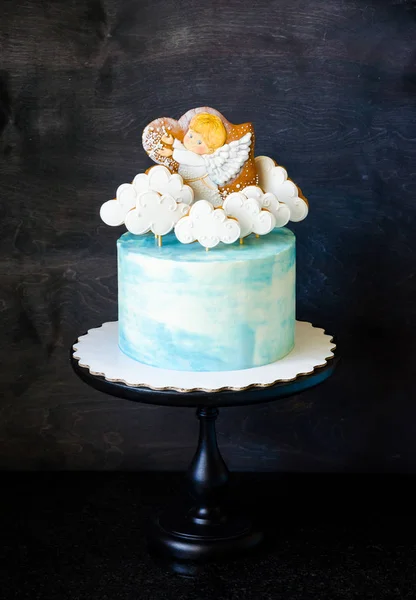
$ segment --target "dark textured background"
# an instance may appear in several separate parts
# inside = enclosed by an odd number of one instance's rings
[[[2,0],[0,7],[0,143],[1,225],[0,248],[1,374],[0,467],[42,469],[180,469],[186,466],[197,436],[193,410],[136,405],[99,394],[81,383],[70,369],[67,350],[75,338],[87,329],[116,318],[116,240],[122,231],[102,226],[98,214],[101,203],[113,196],[116,187],[150,165],[139,141],[144,124],[161,115],[177,117],[193,106],[214,105],[233,122],[253,120],[257,133],[257,153],[276,157],[307,195],[312,206],[308,220],[293,227],[298,239],[298,316],[336,334],[344,360],[331,381],[302,396],[264,406],[224,409],[218,424],[221,445],[231,468],[252,470],[343,471],[347,470],[416,471],[416,407],[412,369],[415,363],[415,329],[416,57],[416,7],[411,1],[317,0],[139,1],[104,0],[42,1]]]

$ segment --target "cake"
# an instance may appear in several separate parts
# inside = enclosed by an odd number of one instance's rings
[[[157,119],[146,127],[143,134],[143,146],[156,165],[135,177],[132,183],[119,185],[115,199],[103,203],[100,215],[106,224],[114,226],[126,225],[127,231],[117,241],[118,269],[119,345],[123,353],[136,361],[156,368],[200,372],[232,371],[262,366],[280,360],[294,348],[295,337],[295,236],[286,226],[289,221],[301,221],[308,214],[308,204],[301,191],[287,176],[287,171],[268,156],[254,157],[254,129],[251,124],[233,125],[214,109],[203,107],[188,112],[178,121],[168,118]]]

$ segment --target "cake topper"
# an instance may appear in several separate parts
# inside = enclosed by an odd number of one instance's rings
[[[275,218],[275,227],[282,227],[286,225],[290,219],[290,208],[284,204],[279,202],[274,194],[269,192],[265,193],[263,191],[259,186],[249,186],[245,188],[240,192],[248,199],[253,199],[258,203],[259,207],[272,213]]]
[[[240,226],[240,240],[252,233],[259,235],[264,235],[270,233],[276,224],[276,220],[274,216],[271,212],[262,209],[260,203],[254,198],[247,197],[243,192],[234,192],[227,197],[224,202],[223,208],[226,214],[230,217],[234,217],[238,222]]]
[[[226,244],[230,244],[236,241],[241,235],[240,224],[236,219],[228,218],[226,212],[221,208],[215,208],[209,201],[201,200],[193,204],[188,215],[179,220],[175,227],[175,234],[180,242],[186,244],[197,241],[208,250],[222,242]]]
[[[164,117],[155,120],[143,130],[143,145],[150,158],[156,162],[167,166],[173,172],[177,172],[183,177],[184,181],[194,189],[195,201],[203,199],[209,200],[214,206],[221,206],[224,198],[230,193],[248,185],[257,184],[257,174],[254,162],[254,129],[251,123],[232,125],[220,112],[208,107],[203,107],[189,111],[177,121]]]
[[[161,246],[161,236],[171,232],[178,220],[189,212],[189,205],[193,202],[194,194],[192,188],[184,184],[182,177],[178,174],[172,174],[165,166],[155,166],[136,176],[131,184],[123,184],[117,189],[116,199],[108,201],[102,205],[100,212],[101,219],[108,225],[113,226],[125,224],[127,229],[133,234],[140,235],[151,231],[158,239]]]
[[[102,219],[107,225],[116,226],[124,224],[131,233],[140,235],[152,232],[162,246],[162,236],[173,230],[181,243],[199,242],[208,250],[221,242],[229,244],[240,238],[240,243],[244,244],[244,238],[253,233],[256,237],[269,234],[275,227],[283,227],[290,221],[296,222],[305,219],[308,213],[308,203],[302,192],[288,176],[285,169],[267,156],[254,157],[254,129],[251,123],[234,125],[213,108],[201,107],[189,111],[177,120],[169,117],[158,118],[145,127],[142,138],[144,150],[157,165],[136,176],[131,184],[123,184],[116,190],[116,198],[103,203],[100,213]]]
[[[260,188],[275,195],[279,201],[283,203],[288,207],[290,214],[290,221],[297,222],[305,219],[308,213],[308,203],[301,190],[288,178],[286,170],[272,159],[265,156],[258,156],[255,160],[256,167],[258,172],[259,184]]]

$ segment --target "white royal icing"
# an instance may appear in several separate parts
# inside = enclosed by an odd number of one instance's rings
[[[248,197],[242,192],[236,192],[228,195],[224,202],[223,207],[226,214],[237,219],[240,226],[240,237],[245,237],[252,233],[259,235],[264,235],[270,233],[276,224],[275,216],[267,210],[262,210],[262,206],[258,199],[252,197]]]
[[[123,224],[127,214],[136,204],[136,193],[131,184],[121,184],[116,191],[116,199],[110,200],[104,203],[101,207],[100,212],[100,216],[104,223],[110,226],[119,226]]]
[[[118,226],[125,224],[129,231],[137,235],[151,231],[158,235],[164,235],[172,230],[177,221],[187,213],[194,197],[194,193],[191,187],[183,183],[182,177],[178,174],[172,175],[165,166],[155,166],[146,173],[137,174],[132,184],[121,184],[116,191],[116,199],[107,201],[101,206],[100,213],[101,218],[107,225]]]
[[[279,202],[275,195],[269,192],[264,193],[262,189],[257,186],[248,186],[241,191],[248,198],[256,199],[260,206],[262,208],[272,213],[275,218],[275,227],[282,227],[286,225],[290,219],[290,208],[285,204]]]
[[[270,158],[265,156],[259,156],[255,158],[255,162],[258,174],[260,187],[266,192],[274,194],[278,200],[288,206],[290,213],[290,220],[293,222],[298,222],[306,218],[308,211],[308,205],[303,199],[299,197],[299,192],[297,187],[293,182],[288,180],[287,172],[283,167],[275,165],[274,161]]]
[[[174,198],[177,202],[181,202],[190,205],[194,197],[194,193],[191,187],[184,184],[182,177],[178,174],[171,174],[168,168],[158,165],[150,169],[148,173],[142,173],[136,176],[132,183],[138,194],[149,191],[155,191],[163,195],[168,194]]]
[[[213,182],[219,185],[223,185],[228,181],[236,177],[249,157],[251,141],[251,133],[247,133],[241,138],[224,145],[211,154],[202,155],[208,172]]]
[[[189,210],[189,206],[183,202],[177,203],[175,199],[169,194],[160,195],[158,192],[152,191],[139,193],[136,204],[136,207],[127,214],[125,220],[125,224],[129,232],[138,235],[151,231],[156,235],[164,235],[170,232],[181,217],[187,214]]]
[[[175,227],[175,232],[176,236],[181,243],[188,244],[197,241],[206,248],[212,248],[221,242],[228,244],[235,242],[240,236],[240,227],[237,221],[228,217],[223,209],[215,209],[211,203],[205,200],[201,200],[192,205],[189,215],[179,220]]]

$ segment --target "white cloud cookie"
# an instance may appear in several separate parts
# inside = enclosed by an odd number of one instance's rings
[[[131,184],[121,184],[116,191],[116,199],[110,200],[104,203],[101,207],[100,212],[100,216],[104,223],[110,226],[119,226],[123,224],[127,214],[136,204],[136,192]]]
[[[169,194],[161,195],[153,190],[139,194],[135,208],[127,213],[125,220],[126,229],[137,236],[151,231],[156,235],[164,235],[170,232],[178,221],[189,211],[189,206],[184,203],[177,203],[175,199]]]
[[[286,225],[290,219],[290,208],[285,204],[279,202],[274,194],[270,193],[265,193],[257,186],[248,186],[241,191],[246,197],[254,199],[259,203],[260,207],[272,213],[275,218],[275,227],[282,227]]]
[[[264,235],[270,233],[276,224],[276,220],[273,214],[267,210],[263,210],[259,201],[255,198],[246,196],[244,192],[237,192],[229,194],[224,201],[223,208],[226,214],[237,219],[240,226],[240,238],[245,237],[252,233],[259,235]]]
[[[172,175],[165,166],[156,166],[151,168],[147,174],[143,173],[136,175],[132,184],[121,184],[117,190],[115,199],[107,201],[101,206],[100,213],[101,218],[107,225],[118,226],[125,223],[128,230],[133,233],[140,234],[151,230],[158,235],[163,235],[172,230],[178,219],[188,212],[189,206],[193,201],[194,193],[191,187],[183,183],[182,177],[178,174]]]
[[[201,200],[192,205],[189,215],[179,220],[175,227],[175,232],[176,236],[181,243],[188,244],[197,241],[203,246],[207,248],[213,248],[220,242],[228,244],[235,242],[240,236],[240,227],[237,221],[228,217],[223,209],[215,209],[211,203],[205,200]]]
[[[132,184],[138,194],[150,191],[155,191],[162,195],[168,194],[174,198],[177,202],[181,202],[189,205],[193,202],[194,194],[193,189],[189,186],[184,184],[182,177],[178,174],[171,174],[168,168],[159,165],[152,167],[147,173],[141,173],[135,177]]]
[[[276,165],[273,159],[265,156],[259,156],[255,158],[255,164],[257,169],[259,180],[259,185],[264,192],[274,194],[280,203],[284,203],[290,209],[290,220],[293,222],[298,222],[306,218],[308,211],[308,205],[303,198],[299,197],[299,192],[298,188],[292,181],[288,180],[287,172],[283,167]]]

